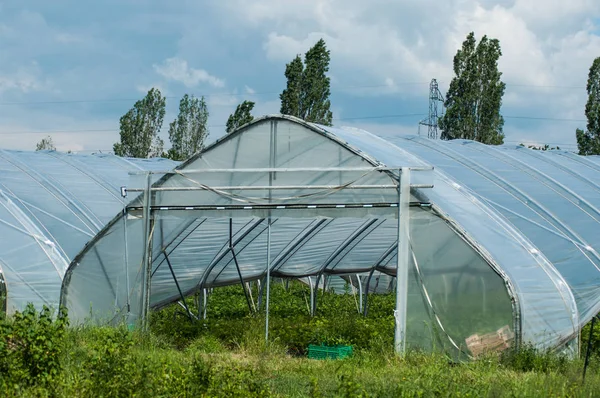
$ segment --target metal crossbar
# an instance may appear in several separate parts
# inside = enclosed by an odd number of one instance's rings
[[[174,174],[210,173],[218,173],[222,172],[227,173],[238,173],[281,172],[294,172],[317,171],[317,172],[328,171],[393,171],[397,172],[399,167],[375,166],[371,167],[309,167],[287,168],[278,168],[274,167],[266,168],[224,168],[202,169],[198,169],[151,171],[130,171],[128,175],[163,174],[161,175]],[[412,167],[406,167],[412,171],[430,171],[434,170],[434,166],[416,166]]]

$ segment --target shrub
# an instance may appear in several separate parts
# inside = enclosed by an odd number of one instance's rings
[[[35,385],[52,386],[54,381],[62,370],[61,354],[64,346],[66,329],[68,323],[67,310],[61,309],[54,320],[50,309],[46,306],[38,313],[33,305],[29,303],[23,312],[16,312],[11,319],[0,319],[0,380],[4,388],[17,388],[21,386]]]

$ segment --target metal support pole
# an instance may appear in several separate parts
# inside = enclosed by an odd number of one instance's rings
[[[410,169],[403,167],[400,171],[399,176],[398,199],[398,227],[397,260],[396,277],[397,281],[396,286],[396,308],[394,313],[395,319],[395,334],[394,341],[396,353],[404,355],[406,348],[406,329],[407,307],[408,272],[409,258],[409,237],[410,217],[409,213],[410,191]]]
[[[144,218],[144,255],[142,273],[142,283],[141,312],[142,328],[147,331],[148,325],[148,318],[149,310],[151,278],[152,256],[152,239],[151,237],[153,224],[151,218],[151,180],[151,174],[147,173],[145,193],[144,194]]]
[[[235,252],[233,244],[233,234],[232,218],[229,219],[229,248],[232,254],[233,258],[239,277],[242,288],[244,292],[249,309],[250,313],[254,312],[253,311],[252,304],[244,283],[243,277],[241,271]]]
[[[356,277],[358,282],[359,298],[359,313],[363,313],[363,291],[362,282],[359,275],[357,273]]]
[[[587,346],[583,372],[583,381],[585,381],[585,379],[587,368],[589,364],[589,357],[590,357],[593,334],[594,327],[596,319],[600,316],[600,315],[598,315],[594,317],[593,316],[590,328],[590,332]]]
[[[207,307],[208,303],[207,290],[205,287],[203,290],[203,319],[206,319],[207,317]]]
[[[367,279],[365,291],[365,299],[363,309],[363,316],[366,317],[368,312],[368,297],[371,280],[375,269],[373,268],[370,272],[368,277]]]
[[[263,277],[263,281],[259,283],[258,303],[258,307],[259,311],[262,310],[264,301],[264,293],[266,281],[266,275],[264,279]]]
[[[257,288],[258,292],[257,297],[257,305],[258,311],[262,311],[263,299],[264,281],[266,277],[265,278],[257,280]]]
[[[314,305],[314,288],[311,275],[308,278],[309,282],[310,292],[310,307],[309,314],[312,314],[312,309]]]
[[[265,309],[266,313],[265,324],[265,340],[268,344],[269,328],[269,314],[270,292],[270,279],[271,257],[271,220],[269,217],[268,221],[267,242],[267,265],[266,288],[266,292]]]
[[[185,309],[190,320],[190,322],[193,318],[193,316],[190,311],[186,301],[179,284],[175,274],[171,263],[169,258],[165,251],[163,251],[163,254],[165,258],[178,291],[183,305]]]
[[[127,230],[128,214],[125,202],[124,201],[123,212],[124,238],[124,260],[126,284],[126,296],[127,312],[127,316],[129,316],[131,311],[130,298],[130,289],[129,272],[128,235]]]
[[[311,316],[315,316],[316,314],[317,300],[319,284],[321,279],[322,275],[323,274],[319,273],[316,279],[315,285],[313,291],[312,290],[312,295]]]

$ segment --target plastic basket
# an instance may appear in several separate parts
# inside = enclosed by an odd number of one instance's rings
[[[334,346],[318,345],[314,345],[310,344],[308,348],[308,358],[313,359],[342,359],[351,356],[353,351],[352,346],[340,345]]]

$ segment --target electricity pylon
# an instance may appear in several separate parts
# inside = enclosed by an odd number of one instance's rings
[[[444,98],[441,92],[438,87],[437,79],[432,79],[430,84],[429,95],[429,113],[428,117],[419,122],[419,127],[418,132],[420,136],[421,134],[420,129],[421,125],[428,126],[428,138],[433,139],[438,139],[438,121],[440,116],[443,116],[443,110]],[[441,112],[438,112],[439,103],[441,103]]]

